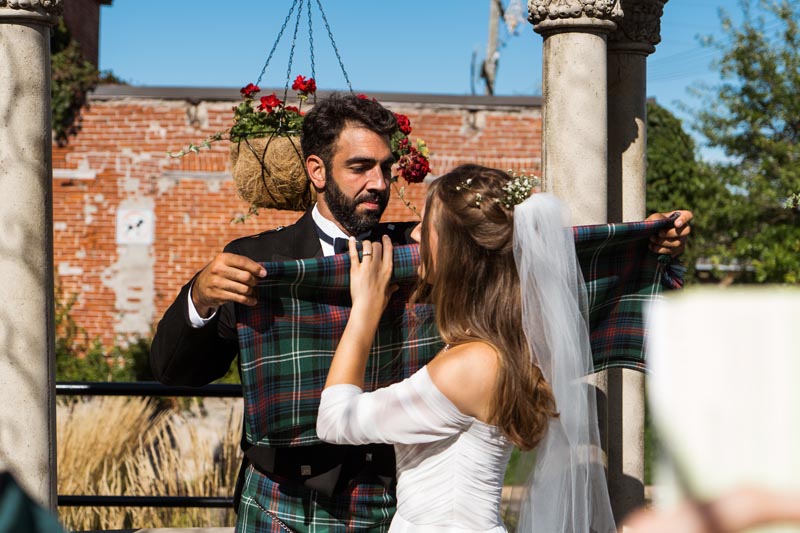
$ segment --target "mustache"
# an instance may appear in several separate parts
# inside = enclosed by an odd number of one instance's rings
[[[355,199],[354,204],[367,203],[375,203],[380,204],[384,202],[389,194],[382,195],[377,193],[369,192]]]

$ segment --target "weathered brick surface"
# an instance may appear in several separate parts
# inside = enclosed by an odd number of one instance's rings
[[[233,102],[200,102],[154,98],[118,98],[94,101],[83,111],[81,131],[64,147],[54,146],[54,223],[55,267],[64,295],[78,294],[73,317],[93,336],[108,344],[128,333],[148,334],[181,286],[233,238],[292,223],[301,214],[266,210],[242,224],[231,224],[232,218],[248,209],[237,197],[229,174],[228,143],[217,143],[209,151],[174,160],[166,154],[228,126]],[[413,137],[425,138],[432,152],[432,172],[437,176],[464,162],[477,162],[491,166],[539,171],[541,136],[541,114],[538,106],[500,106],[475,109],[431,102],[423,104],[382,102],[393,110],[408,115],[414,128]],[[118,244],[116,237],[117,213],[120,208],[140,208],[154,213],[154,238],[152,244]],[[412,220],[414,215],[393,195],[383,220]],[[425,185],[412,185],[406,189],[407,197],[419,208],[424,204]]]

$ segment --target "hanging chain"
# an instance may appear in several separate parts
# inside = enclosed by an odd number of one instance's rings
[[[316,79],[315,70],[314,42],[313,39],[312,16],[312,4],[311,0],[309,0],[307,5],[308,27],[310,50],[311,74],[312,78]]]
[[[311,0],[308,0],[307,6],[308,26],[309,40],[310,52],[311,74],[312,79],[316,80],[315,68],[314,45],[313,39],[312,18],[312,4]],[[313,96],[313,100],[316,105],[316,91],[314,91]]]
[[[324,22],[327,32],[336,56],[343,74],[348,86],[350,92],[353,93],[353,89],[346,71],[341,58],[337,47],[332,34],[330,27],[323,9],[320,0],[316,0],[318,6]]]
[[[294,10],[297,4],[298,0],[294,0],[292,5],[284,21],[277,38],[260,73],[255,85],[260,85],[261,80],[264,75],[269,64],[286,28]]]
[[[291,71],[297,36],[301,18],[302,18],[302,9],[305,0],[299,0],[299,6],[293,34],[288,63],[286,77],[284,92],[284,102],[286,102],[288,94],[290,79],[291,81]]]
[[[312,16],[312,0],[293,0],[291,7],[282,25],[277,38],[271,49],[266,61],[255,84],[260,85],[262,79],[296,8],[297,12],[291,46],[284,90],[284,102],[286,100],[291,79],[291,71],[299,26],[302,16],[303,4],[307,1],[308,30],[310,47],[311,77],[316,79]],[[320,0],[315,0],[320,11],[329,39],[350,92],[353,93],[352,86],[342,60]],[[313,98],[316,103],[316,91]]]

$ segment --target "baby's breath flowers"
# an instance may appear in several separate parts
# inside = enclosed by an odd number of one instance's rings
[[[534,188],[539,185],[540,181],[536,176],[527,175],[524,170],[518,173],[513,170],[507,170],[510,180],[502,188],[504,192],[503,196],[499,198],[493,198],[494,201],[501,204],[507,209],[512,209],[517,205],[521,203],[531,195]],[[472,182],[472,178],[468,178],[455,187],[457,191],[466,190],[470,190]],[[482,203],[486,199],[481,193],[476,193],[474,203],[476,207],[480,207]]]
[[[512,170],[507,170],[512,179],[503,187],[505,193],[503,197],[497,200],[499,202],[508,209],[513,209],[513,207],[521,203],[530,196],[534,187],[538,186],[540,182],[536,176],[526,175],[524,169],[520,174]]]

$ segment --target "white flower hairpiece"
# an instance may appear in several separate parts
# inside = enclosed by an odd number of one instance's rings
[[[511,209],[525,200],[531,195],[533,188],[539,185],[540,181],[536,176],[530,176],[526,174],[524,170],[519,174],[509,168],[508,173],[512,178],[503,188],[505,195],[496,201],[500,202],[506,209]]]
[[[540,180],[535,176],[526,175],[524,169],[520,174],[512,170],[507,171],[510,178],[507,184],[502,187],[504,194],[501,198],[495,198],[494,201],[500,203],[507,209],[511,209],[522,202],[530,196],[534,187],[539,186]],[[472,182],[472,178],[468,178],[455,187],[457,191],[465,190],[469,190]],[[474,205],[479,208],[484,199],[483,194],[477,193],[475,197]]]

